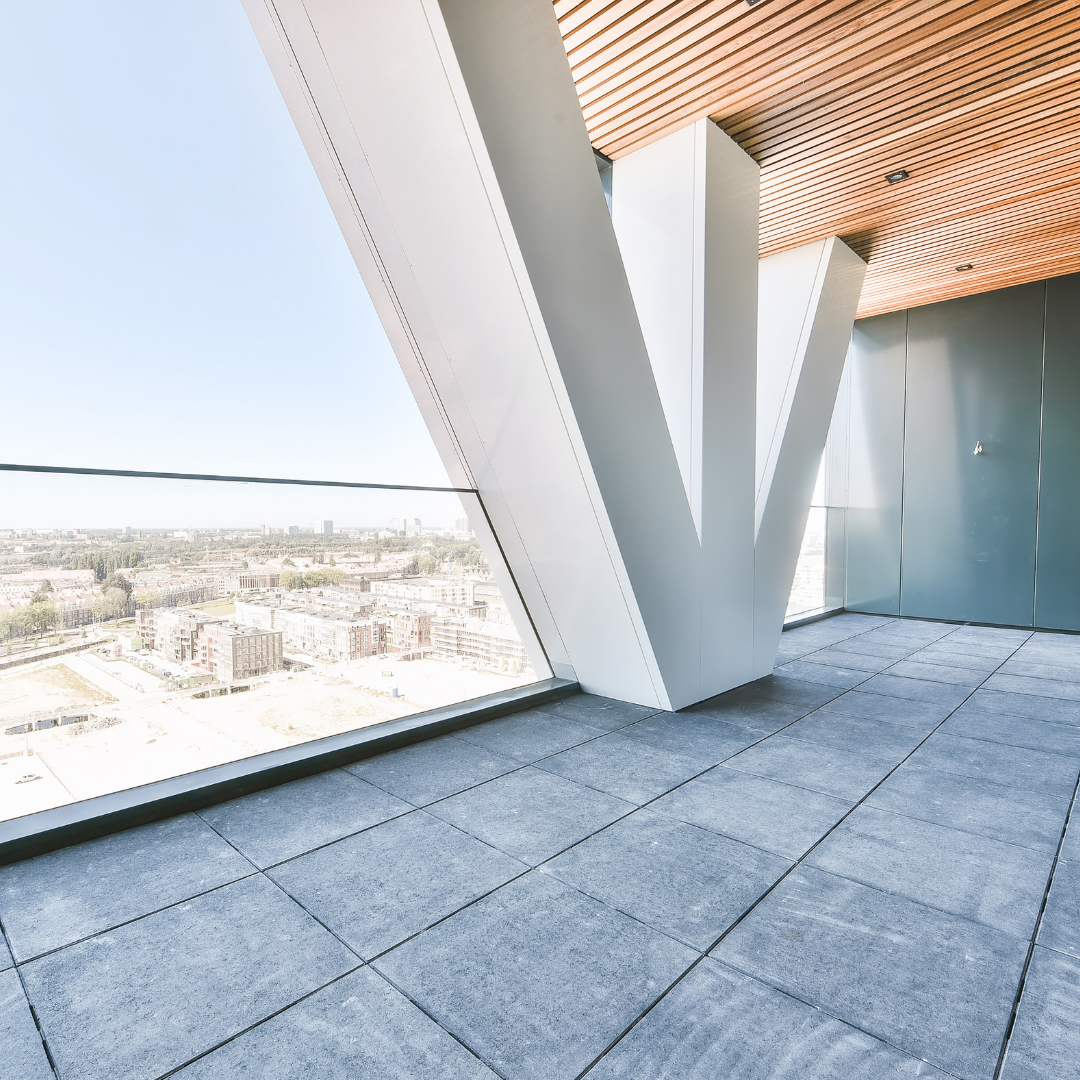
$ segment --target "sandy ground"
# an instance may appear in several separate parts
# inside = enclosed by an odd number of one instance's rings
[[[158,780],[521,685],[534,678],[473,671],[435,660],[395,662],[385,657],[312,667],[294,674],[281,673],[243,693],[205,699],[162,690],[160,681],[124,661],[107,662],[94,655],[67,656],[63,665],[34,665],[15,676],[0,674],[0,730],[32,710],[92,705],[97,720],[16,736],[0,734],[0,820]],[[31,756],[2,757],[29,748]]]

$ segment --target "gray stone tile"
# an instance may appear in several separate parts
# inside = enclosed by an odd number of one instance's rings
[[[963,658],[967,658],[966,662],[978,665],[996,666],[1013,654],[1016,650],[1014,645],[1008,644],[980,643],[974,644],[956,640],[951,636],[926,646],[920,650],[918,655],[923,656],[941,655],[960,662]]]
[[[1013,746],[1006,747],[999,744],[936,732],[911,756],[910,765],[991,781],[1019,790],[1037,792],[1066,798],[1071,797],[1080,769],[1080,761],[1071,758]]]
[[[1036,947],[1002,1069],[1001,1080],[1066,1080],[1080,1075],[1080,961]]]
[[[792,859],[798,859],[849,810],[854,803],[722,766],[676,790],[651,805],[653,810]]]
[[[869,693],[947,705],[954,708],[963,702],[971,692],[970,687],[917,678],[900,677],[892,674],[875,675],[860,687],[861,691]]]
[[[32,1016],[16,971],[10,968],[0,973],[0,1080],[56,1080]]]
[[[20,961],[110,928],[253,873],[252,865],[196,816],[185,815],[136,828],[0,868],[0,916]]]
[[[1005,692],[1073,701],[1080,701],[1080,681],[1070,681],[1022,676],[997,673],[989,677],[984,688]]]
[[[604,734],[606,729],[534,710],[529,710],[459,731],[454,736],[497,753],[508,756],[522,763],[530,763],[541,758],[550,756]]]
[[[665,712],[658,714],[622,730],[620,734],[643,741],[647,744],[696,761],[703,768],[713,765],[739,752],[763,737],[763,733],[732,725],[706,714]]]
[[[521,767],[521,762],[452,736],[443,736],[345,766],[345,770],[415,805],[423,805],[452,795]]]
[[[889,658],[849,651],[841,644],[809,654],[803,658],[806,662],[831,665],[851,671],[856,671],[871,674],[876,674],[892,666],[898,658]]]
[[[843,687],[830,685],[795,677],[785,672],[763,678],[750,685],[767,696],[793,704],[802,705],[809,711],[822,705],[845,692]]]
[[[1080,862],[1080,809],[1074,804],[1069,824],[1060,853],[1060,857],[1067,860]]]
[[[844,689],[849,689],[863,682],[869,676],[866,671],[849,669],[831,666],[818,662],[811,663],[804,660],[795,660],[787,663],[776,669],[777,675],[798,679],[806,682],[817,683]]]
[[[1056,658],[1033,656],[1025,656],[1020,652],[1002,664],[999,670],[1002,675],[1012,675],[1038,679],[1065,681],[1074,684],[1080,680],[1080,665],[1073,663],[1064,663]]]
[[[368,1078],[383,1080],[497,1080],[497,1075],[371,969],[366,968],[350,974],[175,1074],[178,1080],[227,1080],[244,1077],[272,1080],[350,1080]]]
[[[1066,725],[988,710],[975,702],[968,702],[954,713],[941,728],[941,733],[1072,757],[1080,757],[1080,730]]]
[[[588,1075],[589,1080],[849,1080],[915,1080],[919,1078],[945,1079],[945,1075],[930,1065],[708,957],[691,972],[612,1049]]]
[[[1030,938],[1038,915],[1053,858],[1050,854],[864,806],[858,808],[808,856],[807,863],[821,869],[1024,938]]]
[[[921,731],[863,717],[827,714],[816,712],[784,730],[784,737],[807,741],[848,751],[890,763],[895,765],[915,749],[925,736]]]
[[[510,884],[382,957],[375,964],[392,982],[508,1080],[546,1080],[575,1077],[697,958],[698,953],[542,873],[533,873]]]
[[[818,791],[844,800],[855,801],[861,798],[886,775],[890,767],[879,760],[846,751],[801,740],[790,739],[783,735],[773,735],[765,742],[743,752],[726,763],[731,768]]]
[[[1066,700],[1026,695],[983,688],[976,691],[970,700],[970,704],[986,710],[1006,713],[1076,727],[1080,726],[1080,703]]]
[[[905,663],[927,664],[940,666],[951,669],[965,670],[980,674],[984,678],[990,673],[1000,667],[1004,658],[987,656],[977,647],[973,653],[951,651],[944,648],[940,642],[935,644],[911,654]]]
[[[634,809],[635,805],[534,767],[529,767],[432,805],[429,812],[488,844],[530,865],[542,862]]]
[[[358,959],[262,875],[248,878],[30,962],[20,969],[60,1075],[68,1080],[148,1080],[177,1067],[358,965]]]
[[[882,809],[1042,851],[1056,852],[1069,804],[1067,800],[1037,792],[1022,791],[988,781],[921,768],[905,763],[869,797],[868,803]]]
[[[618,733],[614,733],[537,762],[535,767],[552,772],[619,798],[639,804],[649,802],[699,773],[703,767],[700,761],[653,746],[639,738],[630,738]]]
[[[276,867],[269,875],[304,907],[366,960],[374,957],[525,871],[525,865],[421,811],[390,821]]]
[[[790,861],[649,810],[640,810],[545,864],[543,871],[700,951],[707,951],[720,935],[792,865]]]
[[[871,640],[864,635],[846,640],[832,647],[849,655],[867,658],[873,658],[890,663],[907,657],[921,646],[910,643],[896,644]]]
[[[811,868],[800,867],[785,879],[725,939],[714,952],[717,958],[745,972],[966,1080],[991,1080],[1027,952],[1027,943],[1007,934]]]
[[[788,703],[765,697],[752,697],[730,692],[680,711],[679,715],[699,715],[712,717],[737,727],[767,734],[774,733],[803,716],[809,711],[806,706]]]
[[[926,734],[943,721],[952,712],[953,706],[864,692],[860,690],[848,693],[817,710],[817,715],[828,716],[837,715],[860,716],[911,728]]]
[[[13,967],[13,961],[10,952],[4,939],[0,936],[0,971]]]
[[[660,711],[658,707],[651,707],[595,695],[582,693],[574,696],[545,704],[537,707],[539,711],[609,731],[616,730]]]
[[[968,643],[983,643],[994,644],[1003,643],[1018,647],[1030,639],[1033,631],[969,625],[954,627],[949,627],[951,640]]]
[[[987,676],[986,672],[967,667],[946,666],[939,663],[920,662],[914,658],[898,662],[890,668],[888,674],[892,676],[972,688],[981,684]]]
[[[801,707],[804,713],[809,712],[842,693],[842,689],[779,676],[775,673],[731,690],[722,696],[730,702],[754,702],[773,701]]]
[[[412,806],[359,778],[341,770],[334,770],[247,796],[200,811],[200,816],[257,865],[264,868],[412,810]]]
[[[1057,863],[1053,882],[1041,924],[1038,939],[1040,945],[1080,958],[1080,862],[1063,860]]]

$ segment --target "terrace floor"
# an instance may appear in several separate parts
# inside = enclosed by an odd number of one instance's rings
[[[872,1080],[952,1076],[975,1080],[1080,1077],[1080,823],[1066,830],[1080,772],[1080,637],[845,615],[784,633],[776,675],[677,715],[582,695],[212,808],[0,868],[0,1080],[80,1080],[373,1078],[559,1080],[576,1078]]]

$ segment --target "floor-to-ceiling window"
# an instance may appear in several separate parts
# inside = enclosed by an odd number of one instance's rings
[[[0,174],[0,346],[3,386],[0,462],[60,471],[0,471],[0,820],[516,686],[550,674],[532,636],[520,634],[524,615],[475,492],[450,484],[239,3],[198,0],[181,5],[58,2],[3,9],[7,61],[0,76],[0,121],[7,164]],[[119,470],[174,476],[118,476]]]

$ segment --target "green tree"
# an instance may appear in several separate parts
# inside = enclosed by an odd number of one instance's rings
[[[416,561],[417,568],[420,574],[428,575],[434,572],[438,566],[438,562],[434,556],[425,553],[417,556]]]
[[[126,613],[128,602],[128,594],[121,588],[115,586],[103,590],[102,594],[95,603],[95,613],[104,620],[111,618],[117,620]]]
[[[104,579],[101,586],[103,594],[110,589],[116,588],[121,590],[125,593],[125,598],[130,595],[133,590],[133,585],[125,576],[118,574],[115,570],[109,572]]]
[[[305,574],[294,570],[283,570],[280,576],[280,585],[282,589],[289,590],[303,589],[305,586]]]

